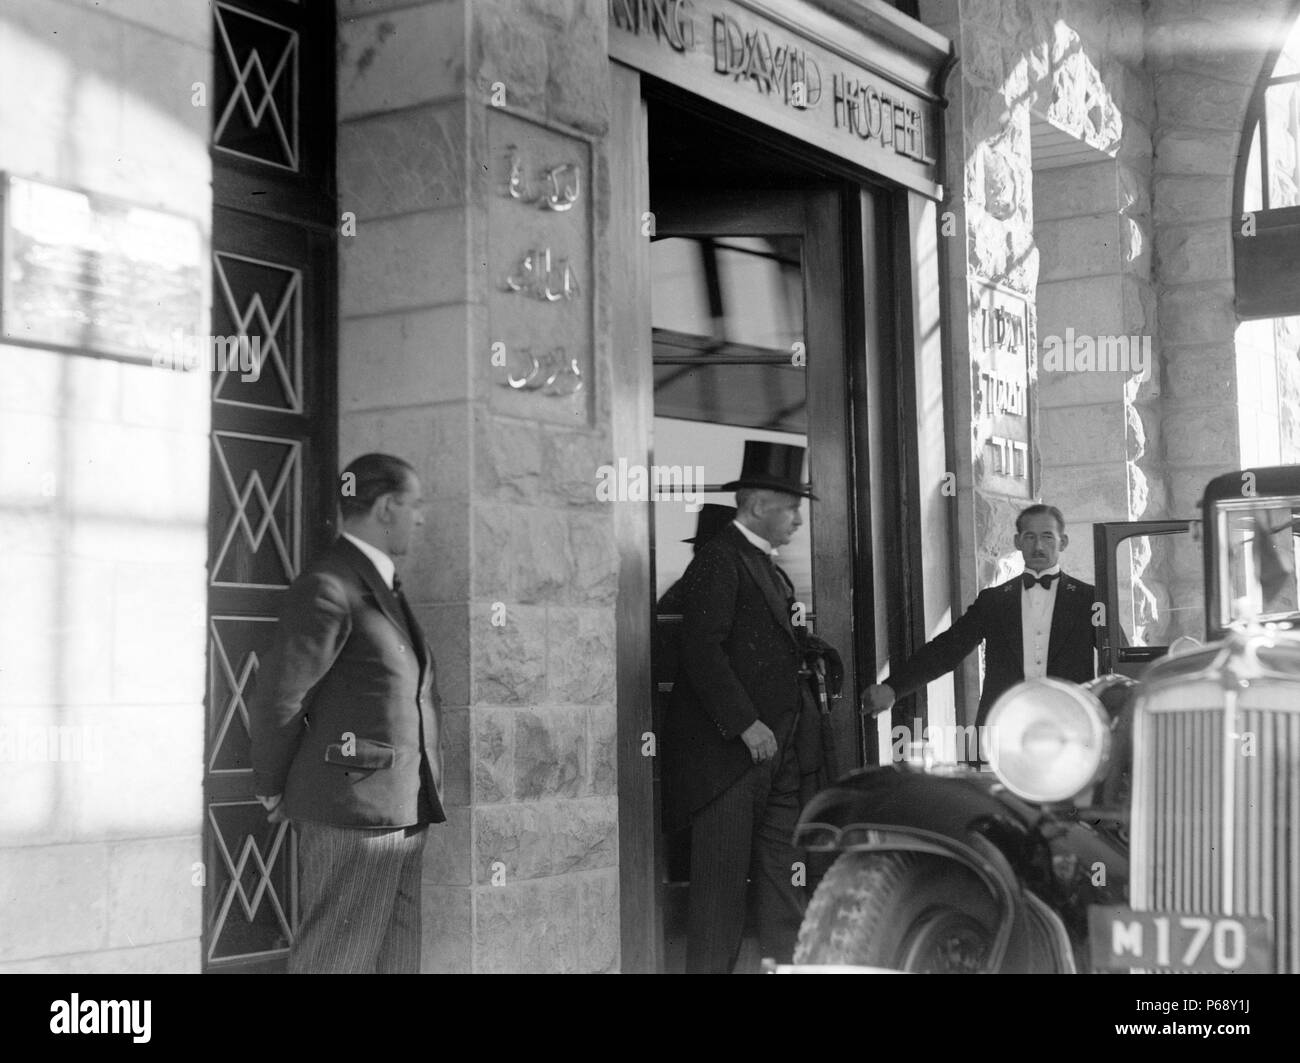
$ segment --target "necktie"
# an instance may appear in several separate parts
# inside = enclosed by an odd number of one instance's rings
[[[1027,571],[1022,574],[1022,586],[1027,590],[1037,585],[1050,590],[1053,581],[1059,577],[1060,573],[1047,574],[1040,577],[1035,577],[1033,573]]]
[[[392,590],[394,594],[400,596],[401,594],[401,579],[394,573],[392,585]]]

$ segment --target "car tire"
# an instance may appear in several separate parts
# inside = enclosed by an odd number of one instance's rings
[[[794,958],[795,964],[872,966],[917,973],[982,973],[986,968],[998,925],[997,905],[974,873],[952,860],[928,854],[884,852],[849,852],[841,855],[819,885],[808,908],[800,930]]]

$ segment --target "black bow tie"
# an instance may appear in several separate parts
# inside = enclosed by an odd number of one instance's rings
[[[1027,571],[1022,573],[1022,586],[1027,590],[1037,585],[1050,590],[1053,581],[1057,579],[1061,574],[1058,572],[1037,577],[1031,572]]]

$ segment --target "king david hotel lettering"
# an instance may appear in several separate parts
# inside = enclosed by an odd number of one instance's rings
[[[704,61],[715,92],[744,89],[752,98],[741,106],[751,117],[774,125],[789,126],[772,115],[773,107],[782,110],[785,117],[815,121],[825,136],[856,139],[865,150],[894,154],[928,167],[934,164],[933,113],[928,104],[855,63],[851,56],[832,51],[831,43],[802,39],[768,15],[737,0],[608,0],[613,57],[620,57],[619,39],[639,55],[641,68],[662,67],[660,63],[646,62],[648,48],[694,66],[697,81],[705,76]],[[826,147],[843,152],[845,146],[826,143]]]

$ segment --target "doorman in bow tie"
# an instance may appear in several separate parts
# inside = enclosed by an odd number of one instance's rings
[[[1095,628],[1092,622],[1095,588],[1061,572],[1058,558],[1069,542],[1062,513],[1055,507],[1037,503],[1023,510],[1017,517],[1014,543],[1024,557],[1024,573],[981,592],[968,610],[950,627],[892,670],[887,683],[870,686],[864,694],[864,710],[876,714],[888,710],[895,701],[956,668],[982,640],[985,644],[985,677],[975,725],[982,726],[993,703],[1010,687],[1027,678],[1053,677],[1082,684],[1095,677]]]

